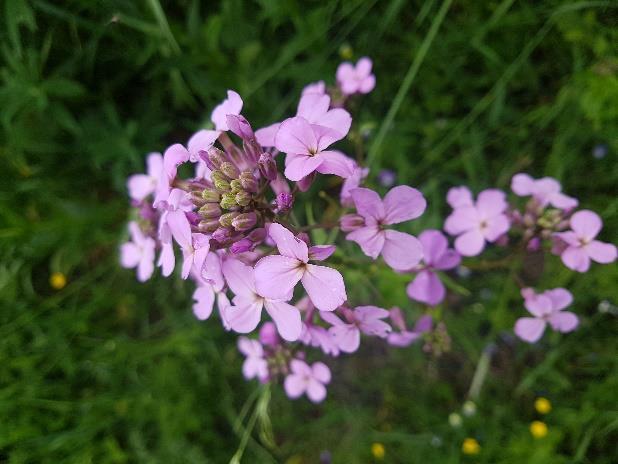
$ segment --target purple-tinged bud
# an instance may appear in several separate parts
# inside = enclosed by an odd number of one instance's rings
[[[277,166],[275,161],[270,153],[262,153],[259,158],[258,165],[260,172],[267,180],[272,181],[277,178]]]
[[[214,190],[209,189],[205,189],[204,191],[203,189],[202,196],[201,194],[203,200],[209,203],[217,203],[220,201],[221,197],[220,193]]]
[[[528,243],[526,247],[528,251],[537,251],[540,249],[541,243],[540,239],[537,237],[533,237]]]
[[[250,140],[245,140],[243,143],[243,149],[246,154],[250,159],[252,163],[250,164],[254,165],[258,162],[260,155],[262,152],[262,148],[254,138]]]
[[[277,213],[285,213],[292,209],[294,201],[294,197],[291,193],[281,192],[276,196]]]
[[[363,217],[357,214],[347,214],[342,216],[340,220],[340,227],[343,232],[351,232],[360,228],[365,225],[365,221]]]
[[[200,207],[204,205],[206,203],[201,194],[197,192],[191,192],[190,195],[190,200],[195,206]]]
[[[193,211],[191,211],[184,213],[187,218],[191,226],[197,226],[201,219],[200,215]]]
[[[235,200],[237,204],[244,207],[245,206],[249,205],[252,200],[252,195],[244,190],[239,192],[235,195]]]
[[[244,171],[240,174],[239,179],[244,190],[251,193],[256,193],[258,190],[258,182],[250,171]]]
[[[394,185],[396,181],[396,176],[395,172],[389,169],[382,169],[378,174],[378,182],[381,186],[386,187],[390,187]]]
[[[230,182],[230,187],[232,192],[235,193],[239,192],[239,191],[243,190],[240,180],[236,179],[235,179]]]
[[[535,217],[528,213],[526,213],[523,218],[523,222],[524,226],[529,227],[533,227],[535,224]]]
[[[303,178],[299,181],[298,180],[297,185],[298,187],[301,192],[305,192],[308,191],[313,182],[315,178],[315,173],[311,173]]]
[[[277,330],[275,324],[271,322],[265,322],[262,326],[259,332],[259,340],[261,344],[276,347],[279,343],[279,338]]]
[[[218,204],[214,203],[207,203],[199,209],[199,214],[205,218],[212,219],[220,217],[222,212]]]
[[[232,225],[236,231],[246,231],[252,229],[256,225],[257,221],[257,215],[253,211],[248,213],[244,213],[237,215],[232,221]]]
[[[230,228],[224,227],[218,227],[213,233],[211,238],[216,241],[220,243],[224,243],[228,241],[232,236],[232,231]]]
[[[296,237],[300,240],[301,240],[307,244],[307,246],[310,246],[311,244],[310,239],[308,234],[304,232],[301,232],[296,235]]]
[[[241,115],[236,115],[230,114],[226,116],[227,123],[229,130],[244,140],[249,140],[254,138],[254,133],[252,128],[246,118]]]
[[[251,251],[255,246],[255,244],[248,239],[244,238],[232,244],[229,249],[230,249],[231,253],[236,254],[243,253],[249,251]]]
[[[247,238],[253,242],[253,243],[258,244],[265,240],[266,236],[267,236],[266,229],[264,228],[257,228],[253,230],[248,234]]]
[[[235,211],[228,213],[224,214],[219,218],[219,222],[222,227],[232,227],[232,223],[233,219],[237,217],[240,213]]]
[[[222,163],[228,161],[226,154],[222,151],[215,147],[211,147],[207,153],[207,157],[203,158],[209,168],[212,171],[218,170]]]
[[[230,179],[236,179],[239,175],[240,173],[237,167],[233,164],[229,162],[225,162],[220,165],[219,170],[224,174]]]
[[[237,207],[237,204],[235,199],[236,195],[233,193],[224,193],[221,200],[220,204],[221,208],[226,209],[224,210],[229,210],[233,209]]]
[[[215,231],[216,229],[220,227],[219,221],[217,220],[208,220],[206,221],[201,221],[198,225],[198,230],[203,233],[211,233]]]

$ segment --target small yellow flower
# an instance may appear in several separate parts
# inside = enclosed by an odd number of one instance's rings
[[[537,412],[541,414],[546,414],[550,412],[552,408],[551,402],[546,398],[542,397],[540,397],[535,400],[534,406]]]
[[[533,421],[530,425],[530,432],[535,439],[540,439],[545,437],[548,433],[548,429],[547,425],[543,422],[539,421]]]
[[[376,443],[378,442],[371,444],[371,452],[375,459],[381,460],[384,458],[385,454],[385,448],[383,444],[381,443]]]
[[[462,452],[467,455],[474,455],[479,454],[480,450],[480,445],[476,439],[472,438],[467,438],[463,441],[462,446]]]
[[[51,275],[49,280],[50,286],[56,290],[60,290],[66,286],[67,281],[66,277],[63,273],[59,272],[53,272]]]
[[[340,47],[339,51],[340,57],[345,60],[350,60],[353,56],[353,51],[352,47],[348,44],[344,44]]]

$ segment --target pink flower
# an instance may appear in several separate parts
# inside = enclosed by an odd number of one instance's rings
[[[301,94],[303,96],[310,94],[315,94],[324,95],[326,92],[326,87],[324,81],[316,81],[318,82],[311,83],[305,86],[302,91]]]
[[[137,268],[137,279],[142,282],[148,280],[151,276],[154,270],[155,247],[156,243],[152,238],[143,234],[136,222],[130,222],[128,226],[132,240],[121,245],[121,265],[126,268]]]
[[[238,340],[238,349],[246,358],[242,366],[243,376],[248,380],[256,377],[260,382],[267,382],[269,374],[267,361],[265,361],[263,348],[259,341],[250,339],[246,337],[240,337]]]
[[[355,352],[360,347],[360,338],[361,332],[371,336],[376,336],[382,338],[386,338],[391,330],[390,325],[382,320],[390,315],[387,310],[373,306],[361,306],[351,310],[347,308],[342,308],[342,312],[346,320],[345,322],[339,318],[333,313],[323,313],[320,315],[324,320],[332,325],[329,331],[340,350],[347,353]]]
[[[479,193],[476,203],[473,202],[471,192],[465,187],[451,188],[447,195],[447,201],[455,209],[446,220],[444,228],[451,235],[458,236],[455,242],[455,249],[464,256],[477,256],[484,248],[486,242],[494,242],[509,230],[510,224],[505,212],[508,206],[503,192],[495,189],[489,189]]]
[[[362,182],[367,176],[369,173],[369,169],[360,167],[355,163],[352,173],[343,183],[340,194],[340,202],[342,206],[347,207],[354,207],[354,202],[351,193],[352,190],[359,187]]]
[[[199,233],[192,233],[190,224],[184,212],[179,210],[168,213],[167,222],[172,236],[181,247],[183,255],[182,278],[187,279],[193,266],[195,266],[196,271],[200,276],[205,261],[210,249],[210,245],[209,238],[203,234]]]
[[[617,254],[617,248],[612,244],[594,240],[602,228],[602,219],[595,213],[588,210],[582,210],[575,213],[570,219],[570,226],[572,230],[554,234],[554,237],[558,237],[566,246],[561,253],[561,257],[564,264],[571,269],[580,272],[586,272],[589,268],[591,260],[604,264],[610,263],[616,260]]]
[[[372,61],[367,57],[360,58],[355,66],[348,62],[341,63],[337,69],[336,76],[339,87],[344,95],[351,95],[357,93],[365,94],[370,92],[374,89],[376,81],[375,76],[371,73],[372,67]]]
[[[239,94],[232,90],[227,90],[227,98],[221,103],[215,107],[211,114],[211,119],[215,126],[216,131],[225,131],[229,130],[227,119],[227,115],[239,115],[243,106],[243,102]]]
[[[445,288],[435,271],[452,269],[460,263],[461,259],[458,253],[454,250],[448,248],[448,242],[446,237],[438,230],[426,230],[419,235],[419,240],[423,246],[424,254],[423,260],[425,264],[418,267],[418,273],[414,280],[407,287],[407,294],[411,299],[425,303],[431,306],[437,305],[444,299],[445,293]]]
[[[536,294],[530,289],[522,289],[522,295],[526,301],[524,302],[526,309],[535,317],[522,317],[517,320],[514,330],[517,336],[526,342],[533,343],[539,340],[542,336],[548,323],[555,330],[564,333],[575,330],[579,322],[577,317],[574,313],[562,310],[571,304],[573,298],[570,292],[562,288],[555,288],[557,289],[548,290],[540,294]]]
[[[395,327],[400,331],[390,333],[388,336],[387,341],[390,345],[400,347],[407,347],[419,339],[423,333],[429,332],[432,328],[432,317],[428,315],[424,315],[418,319],[412,331],[408,331],[400,308],[395,307],[390,310],[389,315],[394,327]]]
[[[324,311],[333,311],[346,301],[347,297],[343,278],[339,272],[333,269],[308,263],[309,259],[320,260],[325,256],[323,247],[308,247],[306,243],[296,237],[288,230],[279,224],[274,223],[269,226],[268,233],[278,248],[280,255],[267,256],[260,259],[255,266],[255,280],[257,293],[263,297],[278,300],[284,300],[291,295],[296,284],[300,281],[317,309]]]
[[[326,390],[325,385],[329,383],[331,379],[331,374],[329,368],[321,362],[317,362],[310,366],[302,360],[297,359],[293,359],[290,364],[290,369],[291,373],[285,378],[284,385],[285,391],[289,398],[294,399],[298,398],[305,393],[312,402],[317,403],[323,401],[326,396]]]
[[[127,184],[130,198],[139,201],[143,200],[149,195],[155,192],[161,175],[163,170],[163,156],[159,153],[149,153],[147,160],[147,174],[136,174],[129,177]]]
[[[396,224],[417,218],[423,213],[426,207],[426,201],[421,193],[417,190],[408,186],[403,185],[395,187],[388,192],[382,201],[376,192],[366,188],[358,188],[350,191],[357,211],[364,221],[364,225],[349,233],[346,238],[359,244],[363,252],[368,256],[374,259],[381,255],[389,266],[396,270],[409,270],[418,264],[423,256],[422,245],[414,236],[387,228],[383,226]]]
[[[225,312],[225,317],[233,331],[244,333],[249,333],[257,327],[261,319],[262,308],[264,307],[275,323],[278,331],[282,338],[288,341],[295,341],[300,337],[302,329],[301,319],[299,309],[285,302],[292,298],[291,292],[282,298],[274,299],[262,297],[257,293],[255,281],[254,269],[233,258],[228,258],[223,263],[222,269],[226,281],[229,287],[234,293],[233,304]]]
[[[526,174],[521,173],[515,175],[512,179],[511,188],[514,193],[519,196],[532,196],[541,207],[545,207],[549,204],[559,209],[568,210],[574,208],[578,205],[578,200],[561,193],[561,186],[558,181],[550,177],[546,177],[536,180]]]

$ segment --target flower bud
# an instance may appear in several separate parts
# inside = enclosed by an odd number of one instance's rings
[[[216,241],[220,243],[224,243],[230,239],[232,235],[232,231],[230,228],[224,227],[218,227],[213,233],[211,238]]]
[[[259,158],[258,165],[260,172],[267,180],[271,181],[277,178],[277,166],[271,154],[267,153],[262,153]]]
[[[224,162],[220,165],[219,169],[222,173],[226,175],[229,179],[236,179],[239,175],[240,173],[237,167],[233,164],[229,162]]]
[[[292,208],[294,201],[294,197],[291,193],[281,192],[276,196],[277,213],[284,213],[288,211]]]
[[[240,174],[239,179],[244,190],[255,194],[258,190],[258,182],[250,171],[244,171]]]
[[[219,218],[219,222],[222,227],[232,227],[232,223],[233,219],[239,215],[240,213],[235,211],[228,213],[224,214]]]
[[[235,193],[239,192],[239,191],[243,190],[240,180],[236,179],[235,179],[230,182],[230,187],[232,192]]]
[[[201,195],[203,200],[209,203],[217,203],[220,201],[221,197],[220,193],[214,190],[210,189],[206,189],[202,191],[202,195]]]
[[[207,203],[199,209],[199,214],[203,217],[208,219],[212,219],[217,218],[221,215],[222,212],[218,204],[214,203]]]
[[[233,219],[232,224],[235,230],[240,231],[246,231],[252,229],[256,225],[257,221],[257,215],[253,211],[248,213],[244,213],[240,214]]]
[[[252,200],[252,196],[253,195],[243,190],[237,193],[236,192],[235,200],[237,204],[244,207],[245,206],[249,205],[249,204]]]
[[[220,204],[221,208],[228,210],[230,210],[236,207],[237,205],[235,198],[235,194],[233,193],[228,192],[223,194],[222,197]]]
[[[259,332],[259,340],[263,345],[276,346],[279,344],[279,338],[277,330],[275,324],[271,322],[265,322],[262,326]]]
[[[340,220],[340,227],[343,232],[351,232],[360,228],[365,225],[365,221],[363,217],[357,214],[347,214],[342,216]]]
[[[212,171],[218,170],[222,163],[227,161],[227,157],[224,152],[215,147],[212,147],[208,150],[206,158],[202,156],[202,151],[199,152],[201,157]]]
[[[198,230],[203,233],[211,233],[215,231],[216,229],[220,227],[219,221],[217,220],[212,219],[210,220],[201,221],[198,225]]]
[[[260,154],[262,153],[262,148],[255,139],[243,140],[243,149],[247,156],[249,158],[253,165],[258,162]]]
[[[206,202],[205,201],[202,197],[200,193],[196,192],[191,192],[190,195],[190,200],[195,206],[199,207],[203,206]]]
[[[306,232],[301,232],[296,235],[296,237],[300,240],[301,240],[307,244],[307,246],[310,246],[311,244],[309,236]]]
[[[243,253],[252,250],[255,246],[253,242],[246,238],[244,238],[232,244],[229,249],[230,249],[231,253],[236,254]]]
[[[230,185],[228,181],[227,180],[215,179],[213,182],[216,189],[222,192],[228,192],[230,189]]]
[[[305,192],[308,191],[312,184],[315,178],[315,173],[311,173],[300,180],[296,184],[301,192]]]
[[[266,237],[266,229],[264,228],[256,228],[249,233],[247,237],[251,241],[256,244],[261,243]]]

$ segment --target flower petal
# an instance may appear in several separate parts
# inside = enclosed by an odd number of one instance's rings
[[[584,247],[589,257],[596,262],[604,264],[611,263],[616,260],[617,256],[617,250],[615,245],[609,243],[605,243],[597,240],[593,240]]]
[[[308,248],[306,243],[295,236],[287,229],[280,224],[276,223],[272,223],[268,229],[268,234],[275,243],[281,255],[296,259],[306,263],[308,260]]]
[[[307,154],[291,154],[286,155],[286,165],[284,173],[286,178],[296,182],[301,180],[312,173],[317,170],[319,166],[323,163],[324,159],[320,155],[315,156]]]
[[[378,221],[382,220],[385,216],[385,208],[379,195],[373,190],[365,188],[358,188],[350,190],[350,193],[359,214],[366,218],[372,218]]]
[[[308,383],[307,390],[307,395],[310,400],[314,403],[318,403],[324,400],[327,394],[326,388],[323,384],[316,380],[310,379]]]
[[[590,258],[584,249],[580,247],[568,246],[564,251],[561,256],[563,263],[569,268],[578,272],[585,272],[589,269],[590,265]]]
[[[423,257],[423,247],[419,240],[415,237],[409,234],[393,230],[384,230],[385,242],[381,254],[386,263],[392,268],[396,270],[408,270],[418,265]]]
[[[535,181],[532,177],[527,174],[520,173],[515,175],[514,175],[511,181],[511,189],[516,195],[521,196],[525,196],[532,195],[533,191],[534,191]]]
[[[296,285],[303,275],[303,270],[300,266],[301,263],[296,259],[283,256],[267,256],[260,259],[255,266],[255,281],[258,294],[264,297],[274,299],[285,299],[293,290]]]
[[[545,291],[543,294],[551,300],[552,304],[552,308],[555,312],[563,309],[569,306],[573,302],[573,297],[571,293],[567,290],[563,288],[556,288],[551,290]]]
[[[435,264],[433,263],[446,253],[448,246],[448,240],[439,230],[429,229],[422,232],[418,237],[423,247],[424,255],[424,262],[429,265]]]
[[[473,206],[474,204],[472,194],[468,188],[464,186],[450,188],[447,194],[447,203],[454,209],[458,209],[465,206]]]
[[[407,287],[407,294],[411,299],[425,303],[431,306],[435,306],[444,300],[445,290],[444,286],[436,274],[427,270],[422,270]]]
[[[552,328],[557,331],[564,333],[570,332],[576,329],[579,324],[579,320],[577,316],[573,313],[568,311],[559,311],[554,314],[550,317],[549,322]]]
[[[478,227],[481,221],[478,213],[475,207],[471,206],[465,206],[455,209],[447,218],[444,225],[444,230],[451,235],[458,235],[462,233]]]
[[[589,210],[582,210],[573,214],[570,220],[571,229],[577,234],[579,238],[590,241],[596,237],[602,228],[602,220],[597,214]]]
[[[294,399],[299,398],[305,391],[307,387],[307,383],[302,375],[290,374],[285,379],[284,384],[284,388],[286,393],[289,398]]]
[[[190,154],[190,161],[196,162],[200,159],[199,154],[199,150],[208,151],[213,145],[217,139],[219,135],[219,131],[209,130],[204,129],[197,132],[190,138],[187,144],[187,147]]]
[[[254,269],[238,260],[233,258],[228,258],[223,261],[222,267],[222,271],[228,286],[234,294],[248,297],[252,297],[257,293],[254,276]]]
[[[376,259],[382,251],[385,243],[385,233],[376,226],[372,226],[370,227],[362,227],[347,234],[346,239],[356,242],[361,248],[364,253],[371,258]]]
[[[231,329],[239,333],[250,333],[256,328],[260,321],[262,309],[263,305],[261,301],[246,301],[243,299],[235,299],[235,306],[231,306],[226,309],[226,322],[230,325]]]
[[[385,213],[384,224],[395,224],[414,219],[422,215],[426,208],[427,203],[421,192],[411,187],[405,185],[401,185],[391,189],[386,195],[383,202]]]
[[[327,267],[308,264],[302,277],[301,281],[311,300],[317,309],[321,311],[333,311],[347,300],[347,295],[343,278],[337,270]]]
[[[525,317],[517,319],[514,330],[516,335],[523,340],[530,343],[534,343],[540,339],[545,329],[546,325],[545,321],[541,319]]]
[[[317,152],[318,142],[313,130],[311,126],[307,120],[301,117],[295,117],[287,119],[281,123],[275,137],[275,147],[282,152],[290,154],[304,154],[308,155]]]
[[[201,320],[205,320],[209,318],[212,312],[215,298],[215,294],[212,288],[209,284],[197,287],[193,294],[194,303],[193,306],[193,312],[197,319]]]
[[[508,206],[505,193],[496,189],[488,189],[479,193],[476,203],[476,207],[480,215],[485,219],[490,218],[503,212]]]
[[[275,323],[278,332],[284,340],[292,342],[298,340],[302,331],[302,323],[299,310],[295,307],[282,301],[278,301],[269,299],[265,299],[264,305],[266,310]]]
[[[485,245],[485,239],[479,229],[473,229],[459,236],[455,241],[455,248],[462,256],[475,256],[481,253]]]
[[[356,165],[352,159],[340,152],[334,150],[332,151],[324,151],[319,154],[319,156],[322,161],[316,169],[320,174],[331,174],[336,175],[342,178],[349,178],[354,172]]]

